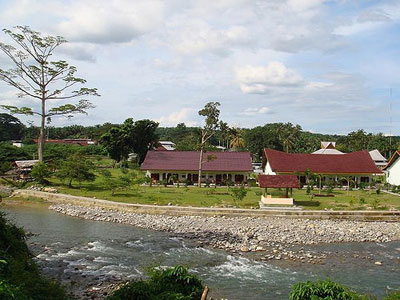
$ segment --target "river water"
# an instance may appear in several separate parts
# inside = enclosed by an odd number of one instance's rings
[[[116,281],[143,277],[147,266],[173,266],[177,264],[187,265],[195,273],[211,288],[211,295],[217,298],[238,299],[288,299],[288,295],[293,284],[299,281],[330,278],[345,284],[360,292],[382,296],[389,290],[400,288],[400,243],[375,244],[371,243],[316,246],[312,247],[320,251],[334,254],[335,258],[323,265],[302,264],[294,265],[281,263],[259,262],[243,256],[234,256],[222,251],[198,248],[191,242],[166,233],[137,228],[128,225],[85,220],[63,215],[49,210],[43,205],[4,206],[3,208],[8,214],[8,218],[35,235],[29,239],[29,245],[45,273],[71,285],[90,286],[92,282]],[[367,260],[359,260],[352,258],[355,253],[360,256],[369,256]],[[374,265],[375,259],[382,261],[382,266]]]

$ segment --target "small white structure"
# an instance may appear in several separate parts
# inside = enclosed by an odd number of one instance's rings
[[[344,154],[344,153],[336,149],[336,142],[323,142],[325,141],[321,142],[321,149],[318,150],[312,153],[313,154]]]
[[[394,154],[387,165],[383,170],[385,171],[386,175],[386,182],[392,185],[400,185],[400,152],[399,150],[394,153]]]
[[[13,146],[20,148],[24,145],[23,144],[21,140],[13,140],[12,143]]]
[[[376,165],[379,169],[383,169],[387,164],[387,159],[379,152],[380,151],[376,149],[369,152],[369,153],[372,159],[375,163]]]
[[[159,141],[159,147],[158,145],[157,150],[161,151],[165,150],[167,151],[171,151],[175,150],[175,143],[174,143],[170,141]]]

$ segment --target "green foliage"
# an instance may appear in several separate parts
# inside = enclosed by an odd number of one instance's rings
[[[41,184],[43,184],[47,183],[46,177],[47,179],[51,174],[51,173],[46,163],[42,162],[37,162],[33,167],[31,172],[31,176],[35,179],[35,181]]]
[[[374,198],[372,202],[371,203],[371,204],[374,209],[378,209],[380,203],[380,199],[376,198]]]
[[[307,185],[306,192],[307,195],[310,195],[312,190],[310,185]]]
[[[26,244],[26,236],[23,230],[8,222],[3,214],[0,211],[0,299],[32,300],[57,299],[69,299],[66,293],[59,284],[50,280],[46,279],[41,275],[39,270],[30,253]]]
[[[154,268],[149,270],[149,279],[145,281],[133,281],[122,287],[105,299],[109,300],[188,300],[196,300],[200,299],[204,287],[203,286],[201,281],[194,275],[189,273],[188,269],[182,266],[178,266],[164,270]]]
[[[314,282],[310,281],[297,283],[293,286],[289,296],[289,300],[364,300],[368,299],[368,297],[360,295],[355,292],[344,286],[334,282],[328,279],[324,281],[320,280]]]
[[[359,200],[360,205],[362,205],[366,203],[366,201],[364,197],[360,197]]]
[[[238,202],[243,200],[246,196],[248,191],[247,190],[244,186],[244,185],[239,186],[241,187],[233,187],[229,188],[229,192],[235,204],[239,203]]]
[[[400,300],[400,291],[396,291],[398,292],[394,292],[389,294],[382,299],[383,300]]]
[[[75,153],[67,158],[64,162],[62,162],[60,167],[56,173],[56,175],[60,180],[68,182],[68,186],[72,188],[72,182],[77,181],[80,187],[83,181],[95,181],[95,174],[93,173],[94,165],[91,161],[84,156],[80,155],[79,153]]]
[[[102,177],[102,181],[103,185],[106,189],[111,191],[111,195],[114,196],[116,191],[121,190],[127,190],[132,183],[131,173],[130,175],[129,170],[125,169],[127,171],[121,175],[117,178],[113,177],[110,171],[106,169],[101,169],[100,173]]]
[[[112,159],[116,160],[118,162],[128,158],[128,154],[132,152],[136,153],[138,156],[137,158],[139,163],[142,163],[147,153],[147,151],[155,147],[158,142],[158,137],[156,134],[156,130],[158,126],[158,123],[150,120],[139,120],[134,123],[132,118],[126,119],[122,125],[113,127],[101,137],[100,142],[104,147]]]
[[[24,148],[19,148],[7,143],[0,143],[0,163],[2,164],[6,163],[11,163],[16,160],[24,160],[33,158],[31,157],[27,151],[26,152]],[[5,164],[4,167],[5,171],[7,171],[7,168],[10,167],[10,164],[8,164],[8,167]]]
[[[0,113],[0,141],[9,141],[15,139],[21,139],[23,135],[24,127],[24,126],[20,121],[19,119],[9,114],[4,113]]]
[[[376,190],[376,194],[379,195],[381,191],[381,188],[377,188]]]
[[[39,116],[41,120],[40,140],[44,141],[44,128],[45,120],[50,120],[54,116],[64,115],[70,117],[77,113],[81,113],[86,114],[86,110],[94,106],[86,99],[79,99],[77,104],[64,103],[57,107],[45,105],[50,101],[85,97],[89,95],[98,96],[96,88],[77,87],[80,85],[84,85],[87,81],[74,75],[77,71],[76,66],[69,65],[65,60],[53,61],[49,60],[54,57],[54,50],[67,41],[59,36],[42,36],[40,32],[36,32],[26,26],[15,26],[13,31],[7,29],[3,30],[16,47],[2,43],[0,43],[0,48],[10,59],[14,67],[7,70],[0,69],[0,80],[16,89],[19,93],[20,97],[27,96],[34,100],[36,99],[41,101],[41,109],[35,111],[30,107],[19,107],[7,105],[0,106],[7,110],[12,114],[35,115]],[[39,160],[43,160],[42,153],[43,147],[43,143],[39,143]]]

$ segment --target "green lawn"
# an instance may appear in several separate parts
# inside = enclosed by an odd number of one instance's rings
[[[104,188],[100,177],[97,177],[95,181],[91,183],[83,182],[81,188],[69,188],[54,179],[51,182],[58,187],[59,192],[74,195],[92,197],[120,202],[131,203],[166,205],[169,203],[180,206],[215,207],[236,206],[226,187],[211,188],[185,187],[181,183],[180,187],[148,186],[132,186],[130,189],[117,191],[113,197],[110,191]],[[321,209],[350,210],[377,209],[386,209],[395,208],[400,209],[400,197],[387,194],[382,192],[378,195],[375,191],[351,191],[335,190],[333,193],[336,197],[314,197],[312,200],[305,190],[296,190],[292,192],[297,204],[305,209]],[[263,190],[260,188],[248,188],[248,193],[244,200],[236,205],[245,208],[258,208],[261,195]],[[268,189],[268,193],[271,193],[276,196],[282,195],[285,193],[276,189]],[[109,169],[115,177],[121,174],[120,169]],[[319,193],[315,189],[313,193]]]

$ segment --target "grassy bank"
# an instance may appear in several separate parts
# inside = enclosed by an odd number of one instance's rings
[[[208,188],[206,187],[200,188],[193,186],[186,187],[182,184],[178,187],[169,186],[167,187],[155,185],[151,187],[149,186],[133,185],[129,188],[124,190],[116,191],[114,195],[104,185],[100,176],[97,176],[95,182],[86,182],[82,183],[81,188],[75,187],[71,189],[56,179],[51,180],[52,185],[56,186],[59,192],[79,196],[94,197],[101,199],[127,203],[166,205],[170,204],[182,206],[211,207],[218,207],[235,206],[245,208],[258,208],[263,189],[256,187],[248,188],[246,197],[241,201],[235,203],[227,187]],[[356,190],[348,192],[344,190],[333,190],[334,197],[312,197],[306,193],[305,189],[302,190],[294,189],[293,194],[297,205],[307,209],[362,210],[370,209],[387,210],[393,208],[400,209],[400,197],[384,193],[377,194],[375,190],[370,191],[366,190]],[[268,189],[268,193],[276,197],[283,196],[284,191],[276,189]],[[121,173],[120,169],[110,169],[114,176],[119,176]],[[319,190],[313,190],[312,193],[317,194]]]

